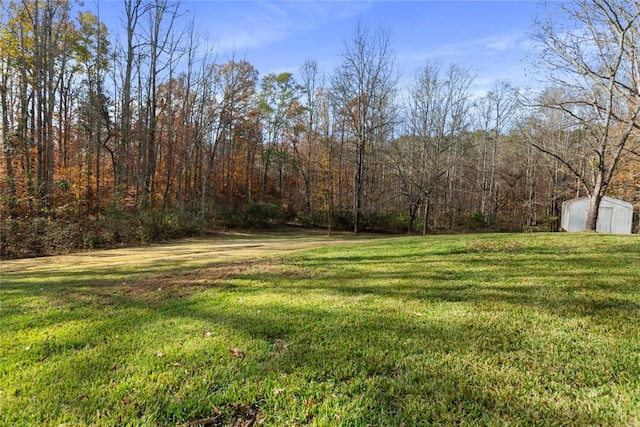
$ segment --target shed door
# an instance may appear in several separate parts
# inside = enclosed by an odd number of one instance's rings
[[[612,233],[612,227],[613,207],[600,207],[598,216],[597,227],[596,226],[597,231],[604,233]]]

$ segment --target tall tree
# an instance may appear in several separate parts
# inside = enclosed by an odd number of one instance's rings
[[[173,3],[167,0],[158,0],[154,2],[149,2],[146,7],[147,26],[144,38],[146,74],[145,103],[145,124],[146,134],[144,135],[141,153],[142,157],[142,187],[143,191],[142,206],[144,207],[151,203],[151,198],[154,191],[157,161],[157,123],[160,104],[159,99],[159,90],[162,74],[173,66],[173,61],[178,59],[173,55],[177,46],[173,42],[177,40],[173,35],[175,21],[178,15],[179,3]]]
[[[213,64],[208,68],[211,74],[210,83],[211,108],[208,117],[210,128],[207,153],[205,175],[205,189],[209,189],[215,178],[220,195],[225,193],[225,201],[229,201],[231,196],[232,178],[232,164],[234,160],[234,148],[240,137],[247,129],[248,118],[252,112],[258,74],[252,65],[245,61],[236,61],[232,59],[224,64]],[[218,152],[222,151],[222,159]]]
[[[24,2],[22,11],[28,18],[29,28],[32,38],[31,54],[33,58],[32,82],[35,89],[34,104],[35,116],[34,129],[37,151],[37,182],[39,201],[39,205],[44,208],[51,208],[53,204],[54,180],[54,155],[55,141],[54,126],[56,107],[56,96],[62,73],[69,61],[69,50],[67,33],[71,27],[69,12],[70,4],[65,0],[47,0],[43,1]]]
[[[115,169],[115,152],[107,145],[112,135],[110,130],[112,122],[108,109],[109,100],[105,92],[105,76],[108,65],[109,45],[106,26],[98,20],[97,16],[89,12],[79,13],[78,19],[79,29],[76,37],[74,58],[84,77],[83,91],[84,95],[79,104],[79,120],[83,134],[87,135],[88,143],[85,149],[87,160],[86,164],[88,203],[95,202],[94,206],[89,206],[90,210],[99,210],[101,195],[102,153],[104,149],[110,153],[111,163]],[[66,97],[61,96],[61,101]],[[94,165],[92,165],[92,154]]]
[[[526,170],[530,196],[528,203],[529,209],[525,223],[532,226],[535,222],[538,211],[535,207],[541,192],[547,189],[546,197],[540,197],[540,204],[547,206],[546,216],[558,216],[563,200],[588,195],[584,181],[594,182],[597,171],[594,167],[592,150],[589,143],[585,142],[586,132],[584,128],[575,126],[575,119],[560,109],[552,109],[544,106],[549,103],[548,99],[558,100],[567,98],[566,89],[558,87],[545,89],[539,96],[540,107],[530,110],[528,115],[517,125],[526,144],[545,158],[540,157],[528,151],[526,155],[528,165]],[[562,153],[562,162],[555,156],[544,154],[547,152]],[[530,167],[537,169],[536,173],[531,172]]]
[[[246,132],[250,132],[252,115],[255,115],[255,101],[256,87],[258,80],[258,71],[246,61],[238,61],[233,59],[223,65],[216,66],[215,80],[218,92],[222,100],[220,115],[221,141],[223,145],[223,154],[221,176],[220,180],[224,187],[225,203],[230,206],[234,187],[238,186],[243,174],[250,175],[252,171],[245,169],[241,173],[238,157],[249,158],[251,152],[255,151],[254,147],[246,146],[247,152],[238,153],[241,141],[248,142],[245,137]],[[244,186],[248,187],[251,180],[250,176],[244,176]],[[246,187],[245,192],[250,190]]]
[[[17,197],[16,176],[13,165],[14,151],[14,143],[11,130],[11,115],[10,106],[11,90],[10,88],[13,84],[12,72],[11,68],[12,56],[15,56],[15,43],[11,41],[11,35],[4,31],[0,31],[0,114],[1,118],[0,127],[0,142],[5,161],[7,192],[6,197],[8,201],[8,212],[10,217],[14,217],[17,213]],[[0,7],[0,28],[6,25],[4,19],[3,11]]]
[[[117,163],[115,176],[116,196],[116,203],[121,204],[124,196],[126,181],[126,168],[127,148],[131,145],[132,135],[133,110],[132,105],[132,83],[135,69],[134,64],[137,54],[138,45],[135,37],[141,13],[141,0],[124,0],[125,13],[126,17],[125,23],[126,39],[126,46],[123,54],[125,63],[123,72],[120,102],[120,111],[119,134],[117,150]]]
[[[3,50],[3,54],[9,54],[7,68],[7,73],[16,75],[15,92],[14,98],[18,99],[19,106],[15,115],[15,133],[16,145],[20,154],[20,168],[25,192],[28,196],[26,204],[32,214],[34,209],[34,201],[37,191],[34,184],[34,162],[32,154],[34,143],[32,130],[33,114],[34,84],[33,80],[35,63],[31,48],[33,44],[33,35],[29,27],[28,13],[24,13],[22,5],[11,2],[8,9],[9,13],[3,37],[7,50]]]
[[[300,92],[300,87],[295,81],[291,73],[286,72],[278,74],[272,73],[263,76],[259,101],[259,107],[263,118],[266,147],[263,152],[263,164],[262,199],[266,197],[268,186],[269,168],[274,160],[278,168],[278,193],[281,201],[284,194],[284,178],[286,157],[288,153],[287,147],[286,134],[293,125],[292,119],[300,114],[301,110],[297,102]]]
[[[363,203],[364,187],[367,171],[367,155],[373,148],[375,143],[379,143],[388,139],[392,132],[397,116],[395,105],[395,96],[398,76],[395,70],[395,56],[391,48],[389,34],[382,30],[371,33],[369,29],[359,24],[356,28],[352,39],[346,43],[342,55],[342,62],[332,77],[331,90],[334,103],[340,106],[340,112],[351,135],[355,149],[355,165],[353,211],[354,233],[360,232]]]
[[[305,206],[307,215],[313,217],[313,203],[312,182],[314,178],[314,170],[312,156],[316,143],[320,136],[319,129],[319,120],[322,97],[321,96],[322,85],[318,70],[317,61],[307,60],[300,69],[302,94],[302,104],[304,111],[303,117],[304,123],[301,127],[304,132],[304,147],[296,137],[293,147],[300,166],[300,168],[304,183]]]
[[[409,233],[412,229],[414,221],[420,209],[424,208],[423,234],[427,232],[429,213],[435,192],[445,187],[444,179],[464,154],[466,150],[464,135],[470,123],[470,110],[471,106],[470,87],[474,77],[467,69],[451,64],[444,72],[438,64],[429,64],[420,70],[409,89],[409,94],[406,104],[406,119],[407,135],[394,141],[390,147],[391,160],[400,183],[399,193],[409,206]]]
[[[488,94],[478,102],[481,136],[479,143],[480,159],[478,184],[480,188],[479,212],[487,222],[496,216],[498,204],[498,194],[497,171],[500,140],[506,128],[516,111],[517,103],[516,91],[511,85],[505,82],[498,82]]]
[[[562,97],[556,97],[553,92],[544,98],[544,106],[563,112],[572,122],[573,129],[583,132],[583,141],[590,147],[589,162],[592,166],[592,179],[573,163],[567,153],[558,151],[544,142],[534,142],[535,147],[558,160],[581,182],[591,199],[586,225],[586,230],[595,230],[601,201],[608,191],[620,160],[634,145],[640,111],[640,3],[635,0],[578,0],[561,5],[564,21],[570,23],[568,28],[560,27],[551,19],[537,23],[537,37],[543,47],[543,62],[550,71],[552,82],[565,89]]]
[[[4,127],[13,127],[15,131],[9,141],[12,148],[11,159],[17,150],[21,153],[20,163],[32,207],[37,207],[41,212],[53,207],[56,146],[60,145],[56,139],[60,134],[55,131],[61,120],[58,115],[58,100],[62,80],[70,65],[70,55],[76,32],[70,18],[71,4],[65,0],[24,1],[18,2],[9,2],[6,9],[7,15],[1,32],[4,69],[3,86],[4,106]],[[18,104],[19,112],[9,113]],[[9,99],[9,93],[13,93],[13,99]]]

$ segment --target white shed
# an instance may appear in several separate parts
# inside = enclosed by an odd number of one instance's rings
[[[600,205],[596,230],[597,232],[619,234],[631,234],[633,218],[633,206],[627,202],[605,196],[602,200]],[[586,226],[586,222],[590,201],[590,197],[585,197],[577,199],[565,201],[562,206],[561,227],[564,231],[573,232],[585,231]]]

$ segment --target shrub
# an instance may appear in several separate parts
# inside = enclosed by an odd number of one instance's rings
[[[332,218],[332,229],[340,231],[348,231],[353,230],[354,226],[353,220],[353,216],[352,212],[348,211],[340,210],[342,211],[337,211],[333,213]]]
[[[235,209],[226,209],[222,208],[217,211],[217,219],[223,227],[253,229],[263,229],[285,224],[295,219],[296,215],[295,211],[286,208],[282,205],[277,203],[264,203],[261,202],[249,204],[245,210]]]
[[[386,213],[375,213],[366,217],[362,227],[373,231],[398,233],[401,232],[407,232],[408,216],[400,212],[390,212]]]
[[[160,240],[173,239],[188,237],[199,234],[203,230],[203,225],[197,213],[180,210],[146,210],[138,214],[139,223],[138,228],[138,235],[141,242],[151,242]]]

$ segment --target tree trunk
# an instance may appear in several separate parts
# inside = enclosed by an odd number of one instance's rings
[[[357,155],[356,173],[354,179],[354,210],[353,214],[354,230],[356,234],[360,232],[361,213],[362,205],[363,182],[364,156],[364,143],[359,143],[356,148],[357,150]]]
[[[9,133],[9,117],[7,97],[7,74],[2,72],[2,81],[0,81],[0,107],[2,110],[2,131],[0,140],[2,141],[3,147],[3,153],[5,157],[5,163],[8,188],[8,194],[9,216],[13,218],[16,214],[16,192],[15,177],[13,169],[13,149],[11,139]]]
[[[591,195],[590,200],[589,210],[587,216],[585,228],[586,231],[596,231],[599,211],[599,209],[603,196],[603,182],[601,174],[598,174],[594,188]]]
[[[430,210],[430,201],[428,197],[424,204],[424,217],[422,234],[427,236],[428,230],[428,225]]]
[[[126,164],[127,148],[131,141],[131,125],[132,121],[131,96],[131,91],[134,60],[134,36],[139,16],[138,13],[140,0],[126,0],[125,3],[127,34],[127,45],[123,87],[122,86],[121,116],[121,130],[118,145],[117,165],[115,181],[116,193],[116,201],[118,205],[123,202],[126,183]]]

